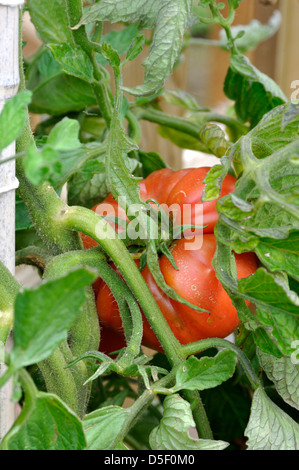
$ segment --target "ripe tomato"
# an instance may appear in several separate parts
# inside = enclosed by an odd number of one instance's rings
[[[100,346],[99,350],[104,353],[108,355],[121,349],[125,347],[126,346],[126,342],[123,334],[119,334],[109,327],[102,324],[101,329],[101,333]]]
[[[146,178],[139,183],[140,191],[140,196],[143,201],[150,199],[155,199],[167,211],[172,215],[174,225],[193,224],[207,226],[202,233],[213,233],[215,225],[218,219],[218,214],[216,208],[217,200],[206,202],[201,201],[204,186],[203,182],[210,168],[208,167],[184,169],[176,171],[167,168],[156,171],[152,173]],[[92,208],[93,211],[100,215],[116,216],[124,220],[128,220],[125,212],[117,203],[110,193],[106,199]],[[236,180],[234,177],[228,174],[224,179],[220,198],[234,191]],[[87,249],[98,245],[91,237],[81,234],[84,246]],[[123,229],[111,221],[110,223],[118,232]],[[186,231],[184,235],[190,235],[190,231]],[[202,217],[197,218],[202,213]]]
[[[167,257],[163,254],[160,260],[160,267],[166,283],[176,291],[179,295],[195,305],[209,311],[210,313],[201,312],[172,299],[165,294],[157,285],[147,267],[143,268],[142,275],[146,281],[164,316],[177,339],[183,344],[211,337],[225,338],[236,329],[239,323],[236,309],[232,304],[230,298],[217,278],[212,262],[216,247],[216,240],[214,234],[204,234],[201,248],[189,249],[194,242],[192,238],[178,240],[172,244],[171,251],[179,270],[174,269]],[[122,325],[117,304],[110,290],[105,283],[102,283],[97,296],[97,306],[99,317],[102,323],[110,327],[120,334],[122,330]],[[255,272],[258,266],[256,257],[253,253],[235,254],[238,278],[244,278]],[[155,350],[161,350],[161,346],[148,322],[144,316],[144,325],[143,344]]]

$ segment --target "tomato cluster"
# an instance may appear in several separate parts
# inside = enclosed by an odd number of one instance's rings
[[[211,337],[226,337],[236,329],[239,323],[237,312],[224,288],[216,276],[212,261],[216,248],[214,228],[219,216],[216,209],[216,200],[209,202],[201,202],[204,186],[203,182],[209,169],[205,167],[179,170],[163,169],[152,173],[139,184],[142,201],[152,199],[166,207],[173,209],[172,214],[173,223],[179,225],[183,223],[184,207],[189,206],[190,224],[196,224],[199,208],[202,215],[203,230],[200,235],[185,232],[184,237],[173,241],[169,248],[178,269],[173,266],[165,254],[160,257],[160,268],[166,283],[182,297],[191,303],[209,312],[203,312],[193,309],[187,305],[172,299],[159,288],[147,266],[141,272],[176,338],[183,344]],[[98,315],[102,325],[109,329],[109,336],[114,335],[114,346],[124,347],[122,326],[117,304],[108,286],[103,282],[98,282],[96,291]],[[256,257],[253,253],[235,254],[238,278],[244,278],[255,272],[258,266]],[[120,207],[110,194],[103,202],[92,209],[97,213],[103,215],[112,214],[126,220],[125,211]],[[144,323],[143,344],[155,350],[162,351],[158,340],[144,315]],[[220,198],[234,191],[236,179],[228,174],[223,182]],[[83,236],[84,245],[87,249],[96,244],[91,238]],[[114,226],[117,232],[122,229],[118,226]],[[109,347],[105,346],[107,352]]]

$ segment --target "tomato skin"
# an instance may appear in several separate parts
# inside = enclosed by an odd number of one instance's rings
[[[167,210],[175,208],[172,213],[175,224],[179,225],[183,223],[198,224],[196,217],[196,206],[203,214],[202,224],[207,226],[200,234],[192,238],[182,238],[172,243],[171,251],[179,270],[174,269],[167,257],[163,254],[160,259],[160,268],[167,284],[175,290],[179,295],[195,305],[209,311],[209,313],[198,311],[168,297],[156,284],[150,272],[146,266],[141,273],[158,304],[162,313],[179,342],[183,344],[211,337],[225,338],[236,329],[239,323],[237,312],[231,302],[230,298],[217,278],[212,265],[212,261],[216,248],[216,239],[214,235],[214,228],[218,218],[216,207],[217,200],[206,202],[201,201],[204,186],[203,182],[210,168],[202,167],[176,171],[169,169],[163,169],[152,173],[139,183],[141,200],[154,199]],[[117,303],[107,285],[103,282],[97,282],[94,288],[97,297],[97,308],[100,321],[104,327],[114,331],[118,338],[123,337],[122,324]],[[244,253],[240,255],[235,254],[238,276],[240,278],[246,277],[255,272],[258,266],[255,254],[251,253]],[[116,216],[124,220],[128,220],[125,212],[109,194],[103,202],[93,207],[94,211],[99,214]],[[146,346],[158,351],[163,351],[159,342],[148,321],[142,312],[144,328],[142,343]],[[222,186],[221,197],[234,191],[236,180],[233,176],[227,175],[224,180]],[[83,237],[84,248],[89,248],[98,244],[89,237]],[[189,220],[182,219],[184,205],[188,205],[192,210]],[[116,232],[120,232],[122,228],[110,221]],[[202,241],[202,246],[193,245],[195,240]],[[183,233],[190,236],[190,231]]]
[[[195,224],[199,225],[198,220],[200,221],[200,225],[207,226],[202,233],[213,233],[215,225],[218,219],[218,214],[216,208],[217,200],[206,202],[201,201],[204,185],[203,181],[211,167],[201,167],[178,170],[177,171],[166,168],[156,171],[152,173],[146,178],[139,183],[140,191],[140,196],[143,201],[150,199],[155,199],[165,209],[169,208],[173,215],[175,225],[181,225],[182,223]],[[115,216],[128,221],[125,211],[121,208],[110,193],[100,204],[95,205],[92,209],[96,214]],[[228,174],[224,179],[220,198],[234,191],[236,180],[234,177]],[[86,249],[99,245],[91,237],[81,234],[84,247]],[[121,227],[109,222],[115,229],[118,234],[121,230]],[[191,218],[188,217],[189,212],[185,209],[188,204],[191,210]],[[197,219],[196,213],[201,213],[202,209],[203,218]],[[185,237],[193,233],[189,231],[185,231]],[[187,221],[184,217],[185,213],[187,216]]]
[[[100,346],[99,350],[104,353],[108,355],[111,355],[111,353],[115,352],[125,347],[126,346],[126,342],[123,334],[119,334],[112,329],[107,326],[103,325],[101,327],[101,333]]]
[[[171,251],[179,270],[174,269],[166,256],[162,255],[160,259],[160,268],[167,284],[171,287],[181,296],[193,304],[209,311],[210,313],[201,312],[194,309],[170,298],[157,286],[148,268],[146,266],[141,273],[158,304],[165,318],[174,334],[181,344],[185,344],[207,338],[214,337],[224,338],[233,332],[239,324],[236,308],[232,305],[230,298],[217,278],[212,264],[212,260],[216,249],[216,237],[212,234],[205,234],[203,238],[202,247],[192,250],[188,250],[195,239],[180,239],[173,244]],[[97,307],[99,316],[102,322],[120,333],[122,326],[117,304],[109,288],[103,283],[100,288],[97,299]],[[258,266],[256,256],[252,253],[245,253],[239,255],[235,255],[238,275],[239,278],[246,277],[255,272]],[[161,347],[155,335],[148,322],[143,315],[144,327],[143,344],[153,349],[161,351]]]

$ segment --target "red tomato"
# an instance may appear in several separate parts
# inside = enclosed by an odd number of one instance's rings
[[[167,284],[175,290],[179,295],[195,305],[209,311],[210,313],[200,312],[168,297],[157,285],[147,267],[142,271],[142,275],[146,281],[164,316],[177,339],[183,344],[211,337],[218,337],[223,338],[229,335],[237,328],[239,321],[236,309],[232,304],[229,296],[218,279],[212,265],[212,261],[216,247],[216,240],[214,234],[205,234],[201,248],[189,249],[194,239],[181,239],[173,243],[171,251],[179,270],[175,270],[165,255],[160,258],[160,268]],[[97,308],[101,322],[118,332],[122,331],[122,326],[117,304],[107,285],[103,283],[100,287],[97,299]],[[235,254],[238,278],[244,278],[255,272],[258,266],[256,257],[253,253]],[[144,317],[144,327],[143,344],[155,350],[161,350],[161,346],[147,320]]]
[[[126,346],[126,342],[123,334],[119,334],[112,329],[102,324],[101,329],[101,333],[100,346],[99,350],[104,353],[108,355],[121,349],[125,347]]]
[[[149,199],[155,199],[166,210],[173,214],[174,225],[188,224],[208,226],[203,231],[203,233],[213,233],[218,217],[216,206],[217,200],[206,202],[201,201],[204,186],[203,182],[210,168],[208,167],[185,169],[176,171],[169,169],[162,169],[152,173],[149,176],[139,183],[141,199],[145,201]],[[99,215],[115,216],[124,220],[128,220],[125,212],[117,203],[110,193],[105,200],[91,209]],[[224,179],[220,198],[234,191],[236,179],[232,175],[227,175]],[[98,245],[91,237],[81,234],[84,246],[87,249]],[[110,222],[115,228],[118,233],[122,228]],[[203,217],[198,219],[197,215],[202,213]],[[185,236],[190,235],[190,231],[186,231]]]

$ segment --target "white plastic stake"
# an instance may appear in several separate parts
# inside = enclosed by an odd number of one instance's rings
[[[0,113],[7,100],[14,96],[17,93],[19,85],[19,62],[18,58],[19,54],[19,20],[20,6],[24,3],[19,0],[0,0]],[[0,165],[0,259],[13,274],[15,273],[15,190],[18,184],[15,175],[15,161],[11,161]],[[11,382],[4,387],[0,389],[0,440],[4,436],[14,422],[16,415],[16,409],[15,404],[11,402],[12,388]],[[13,143],[3,150],[0,156],[0,160],[7,159],[15,154],[15,144]],[[3,374],[5,366],[0,360],[0,375]]]

